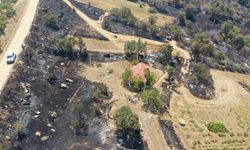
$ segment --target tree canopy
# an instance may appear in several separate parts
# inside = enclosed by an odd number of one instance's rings
[[[137,115],[133,114],[132,110],[127,106],[124,106],[122,107],[116,111],[114,117],[115,123],[118,129],[119,130],[125,133],[134,133],[136,131],[140,130],[139,122],[138,119]]]
[[[133,54],[137,54],[136,55],[137,60],[139,60],[139,55],[144,54],[142,55],[146,55],[146,51],[147,51],[146,47],[146,43],[143,43],[140,38],[137,42],[133,40],[134,41],[130,41],[126,42],[124,46],[125,54],[129,55]]]

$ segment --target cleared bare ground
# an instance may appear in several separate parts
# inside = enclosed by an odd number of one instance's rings
[[[225,148],[238,149],[250,149],[250,124],[249,120],[250,116],[250,102],[249,93],[238,84],[238,81],[241,81],[250,83],[250,76],[236,73],[223,72],[214,70],[211,71],[215,84],[216,92],[216,96],[213,100],[209,101],[199,99],[191,95],[191,94],[186,88],[182,87],[176,90],[182,94],[175,93],[172,100],[171,109],[171,114],[177,131],[183,142],[188,149],[205,149],[210,148],[214,149],[216,148],[221,149]],[[224,134],[217,134],[209,132],[206,125],[210,122],[222,122],[228,128],[229,132]],[[187,125],[184,127],[180,126],[178,121],[181,117],[186,121]]]

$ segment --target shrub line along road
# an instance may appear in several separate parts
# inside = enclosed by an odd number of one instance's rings
[[[8,52],[12,51],[17,55],[21,53],[22,49],[21,45],[24,43],[26,37],[29,33],[30,29],[32,25],[33,20],[35,16],[37,7],[39,2],[39,0],[29,0],[28,5],[24,14],[16,32],[11,42],[4,51],[0,60],[0,95],[2,91],[10,76],[12,71],[13,65],[7,65],[6,62],[6,56]]]

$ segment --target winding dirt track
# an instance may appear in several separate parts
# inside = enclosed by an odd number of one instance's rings
[[[11,74],[11,73],[13,66],[14,65],[7,65],[6,62],[6,56],[9,51],[12,51],[16,53],[17,55],[21,53],[22,50],[21,45],[23,44],[26,37],[29,33],[33,20],[35,16],[37,7],[39,2],[39,0],[29,0],[28,5],[28,7],[26,7],[26,11],[18,28],[10,44],[8,45],[7,50],[4,51],[3,56],[0,61],[0,94],[8,80]]]
[[[222,108],[228,107],[232,107],[247,99],[249,99],[249,93],[238,84],[238,81],[247,82],[250,84],[250,76],[248,75],[241,74],[237,73],[225,72],[216,70],[212,70],[210,71],[213,77],[215,89],[215,97],[211,100],[207,101],[196,97],[191,94],[189,90],[183,87],[181,87],[177,89],[181,94],[182,95],[175,94],[177,93],[174,94],[176,98],[180,96],[183,101],[185,101],[185,105],[190,106],[196,109],[209,109],[207,110]]]

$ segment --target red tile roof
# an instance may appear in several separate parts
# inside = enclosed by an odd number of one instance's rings
[[[141,77],[143,80],[145,84],[147,81],[147,79],[145,77],[145,70],[150,68],[149,67],[148,65],[143,63],[139,63],[139,64],[133,66],[132,69],[132,73],[133,77]]]

